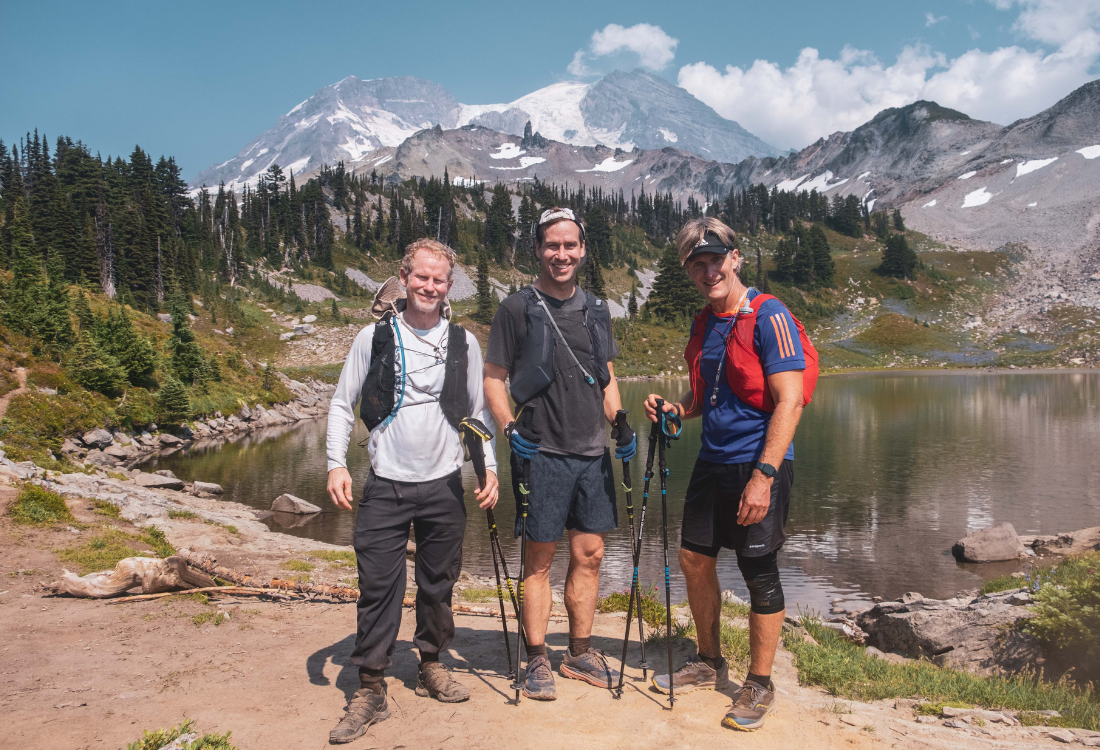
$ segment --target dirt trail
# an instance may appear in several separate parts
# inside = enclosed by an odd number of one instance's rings
[[[61,567],[53,550],[79,542],[94,530],[17,528],[0,512],[0,715],[5,716],[4,745],[22,749],[121,748],[141,737],[142,730],[172,726],[190,717],[202,732],[233,732],[232,741],[242,750],[327,747],[327,733],[340,719],[346,698],[358,687],[357,670],[347,662],[354,640],[354,604],[260,602],[248,597],[203,603],[182,597],[117,605],[55,596],[44,589]],[[415,614],[406,608],[389,680],[394,715],[348,748],[495,748],[518,749],[747,747],[768,750],[815,750],[827,748],[1026,748],[1056,744],[1036,736],[1007,735],[998,727],[995,740],[974,730],[915,724],[912,712],[894,709],[892,701],[855,706],[798,684],[789,653],[780,652],[775,675],[780,691],[780,709],[760,732],[740,735],[719,726],[731,699],[727,693],[697,692],[684,696],[673,710],[630,667],[624,697],[617,701],[608,692],[557,676],[559,700],[513,704],[498,619],[458,614],[456,639],[444,659],[472,691],[470,702],[449,706],[414,695],[417,658],[411,643]],[[617,654],[623,626],[621,616],[599,615],[593,645]],[[557,665],[567,644],[567,623],[552,621],[547,641]],[[69,502],[79,521],[98,524],[106,520],[77,499]],[[0,487],[0,507],[11,501],[16,490]],[[656,647],[649,658],[658,663],[665,651]],[[627,664],[639,660],[635,647]],[[197,627],[195,616],[209,618]],[[216,625],[218,612],[228,617]]]
[[[0,397],[0,420],[4,417],[10,401],[16,396],[29,391],[26,387],[27,373],[26,368],[19,367],[15,369],[19,384],[19,387],[7,393]]]

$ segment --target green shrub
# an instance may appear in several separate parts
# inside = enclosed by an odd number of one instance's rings
[[[666,623],[666,608],[659,603],[657,590],[655,586],[651,591],[640,590],[642,615],[645,622],[653,628],[664,628]],[[601,612],[626,612],[631,598],[628,590],[624,592],[612,592],[608,596],[598,599],[597,609]],[[637,604],[635,604],[635,615],[637,610]]]
[[[315,566],[308,562],[300,560],[292,559],[285,562],[282,566],[282,569],[299,572],[308,572],[314,570]]]
[[[189,734],[194,730],[193,721],[189,719],[178,726],[170,729],[163,729],[152,732],[144,731],[141,739],[127,745],[127,750],[157,750],[172,742],[182,735]],[[183,750],[238,750],[229,741],[232,732],[228,732],[223,735],[215,734],[207,734],[191,742],[182,744]]]
[[[71,522],[75,521],[62,496],[32,484],[26,484],[22,489],[17,499],[9,508],[9,514],[15,523],[38,525],[45,525],[57,522]]]
[[[81,574],[112,569],[121,559],[146,555],[135,543],[150,546],[156,555],[161,558],[171,556],[175,551],[159,528],[149,527],[140,530],[141,533],[129,533],[116,528],[106,528],[103,533],[78,546],[55,550],[61,560],[75,566]]]
[[[126,373],[116,358],[106,353],[90,335],[82,333],[65,365],[70,379],[89,390],[96,391],[110,397],[118,396],[126,379]]]
[[[117,415],[132,429],[143,427],[156,421],[158,417],[158,406],[153,394],[143,388],[133,386],[128,388],[122,400],[116,408]]]
[[[1100,552],[1091,552],[1077,557],[1067,558],[1040,578],[1040,587],[1035,596],[1035,616],[1025,626],[1026,630],[1047,643],[1059,649],[1078,651],[1096,659],[1100,659],[1100,570]]]
[[[0,424],[0,437],[4,442],[8,457],[15,461],[44,458],[46,451],[58,452],[66,436],[83,433],[100,426],[111,427],[116,423],[116,416],[107,399],[97,394],[79,389],[67,395],[52,395],[35,392],[21,394],[12,399],[4,419]]]
[[[1008,575],[1003,575],[985,582],[980,590],[980,594],[988,594],[1020,588],[1028,585],[1028,583],[1022,576]]]
[[[120,507],[106,500],[94,499],[93,504],[95,514],[106,516],[112,518],[120,518]]]

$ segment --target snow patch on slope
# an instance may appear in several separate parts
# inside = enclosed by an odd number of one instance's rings
[[[607,158],[602,162],[589,169],[575,170],[579,173],[594,172],[612,172],[619,171],[634,162],[631,160],[620,162],[616,162],[614,156]]]
[[[1077,150],[1076,152],[1082,155],[1085,159],[1090,160],[1100,157],[1100,145],[1094,145]]]
[[[971,178],[977,174],[976,170],[964,173],[957,178],[959,180],[966,180]]]
[[[1028,174],[1044,167],[1058,160],[1057,156],[1049,159],[1033,160],[1027,161],[1017,164],[1016,177]]]
[[[520,149],[518,144],[510,142],[505,142],[499,146],[499,152],[489,155],[493,159],[512,159],[517,158],[526,153],[526,151]]]
[[[986,187],[982,187],[977,190],[970,193],[965,196],[962,208],[966,208],[980,206],[989,202],[994,194],[987,192]]]
[[[676,133],[666,128],[661,127],[657,129],[665,140],[671,143],[675,143],[678,141],[678,137]]]

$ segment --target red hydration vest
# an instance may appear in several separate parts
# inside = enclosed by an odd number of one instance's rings
[[[771,295],[760,293],[748,303],[752,313],[737,313],[733,328],[726,341],[726,358],[723,368],[731,390],[745,403],[768,414],[774,411],[775,405],[755,346],[754,335],[758,310],[764,302],[776,298]],[[694,319],[692,334],[684,354],[689,370],[693,399],[691,412],[703,396],[705,385],[701,373],[702,351],[707,321],[712,311],[708,304]],[[806,364],[803,374],[803,407],[811,402],[819,372],[817,352],[807,335],[804,326],[791,314],[796,324]]]

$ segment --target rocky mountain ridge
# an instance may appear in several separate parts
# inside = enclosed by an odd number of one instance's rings
[[[275,126],[251,141],[234,157],[199,174],[191,183],[193,189],[225,183],[230,190],[252,183],[273,163],[299,175],[341,161],[350,166],[359,166],[369,157],[378,163],[378,149],[396,147],[417,131],[435,126],[450,129],[466,125],[477,125],[508,134],[521,135],[527,122],[548,138],[571,145],[655,149],[672,145],[705,158],[733,162],[749,156],[777,156],[779,151],[734,122],[724,118],[683,89],[640,69],[632,72],[615,71],[594,84],[562,81],[505,104],[467,105],[458,103],[453,95],[438,84],[409,76],[364,80],[351,76],[320,90],[279,118]]]

